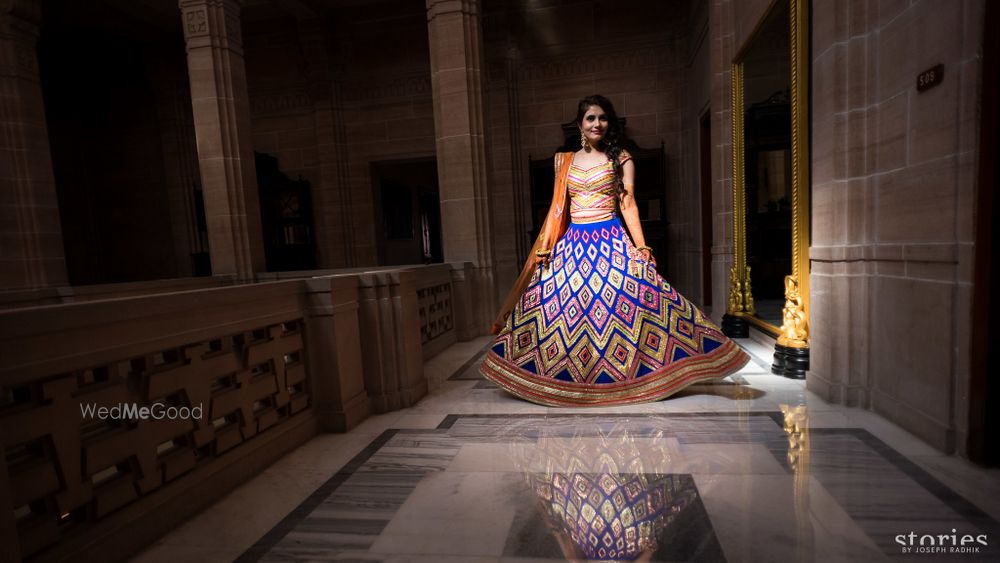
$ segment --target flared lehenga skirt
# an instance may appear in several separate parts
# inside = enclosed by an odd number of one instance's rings
[[[750,357],[722,333],[719,328],[657,273],[653,265],[635,258],[636,253],[617,215],[597,223],[572,223],[557,244],[548,265],[540,266],[484,359],[479,371],[486,377],[514,395],[539,404],[555,406],[632,404],[660,400],[696,382],[721,378],[739,370]]]

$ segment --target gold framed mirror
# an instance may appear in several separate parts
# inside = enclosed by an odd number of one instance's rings
[[[809,248],[808,47],[808,0],[773,0],[761,20],[734,57],[732,65],[733,255],[726,314],[723,320],[724,333],[733,337],[748,337],[750,324],[777,339],[772,373],[803,379],[808,368],[809,329]]]

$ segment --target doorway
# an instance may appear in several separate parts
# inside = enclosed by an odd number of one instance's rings
[[[300,177],[293,181],[281,171],[277,157],[255,151],[255,159],[264,247],[266,260],[266,272],[309,270],[317,268],[315,234],[310,183]]]
[[[434,157],[426,158],[372,162],[371,167],[378,261],[379,265],[426,264],[443,262],[440,209],[438,186],[437,163]]]

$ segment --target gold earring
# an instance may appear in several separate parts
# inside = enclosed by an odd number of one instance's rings
[[[581,146],[585,150],[589,148],[588,145],[585,135],[585,133],[581,130],[580,140]]]

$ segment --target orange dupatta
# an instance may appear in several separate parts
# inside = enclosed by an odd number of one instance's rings
[[[567,177],[572,160],[573,152],[555,154],[555,170],[557,171],[554,184],[553,196],[549,211],[541,227],[538,237],[529,252],[527,260],[521,272],[502,305],[498,315],[491,328],[492,334],[497,334],[504,328],[508,316],[525,290],[529,286],[537,265],[536,250],[543,250],[552,251],[555,244],[567,230],[569,222],[569,214],[566,208],[567,200]]]

